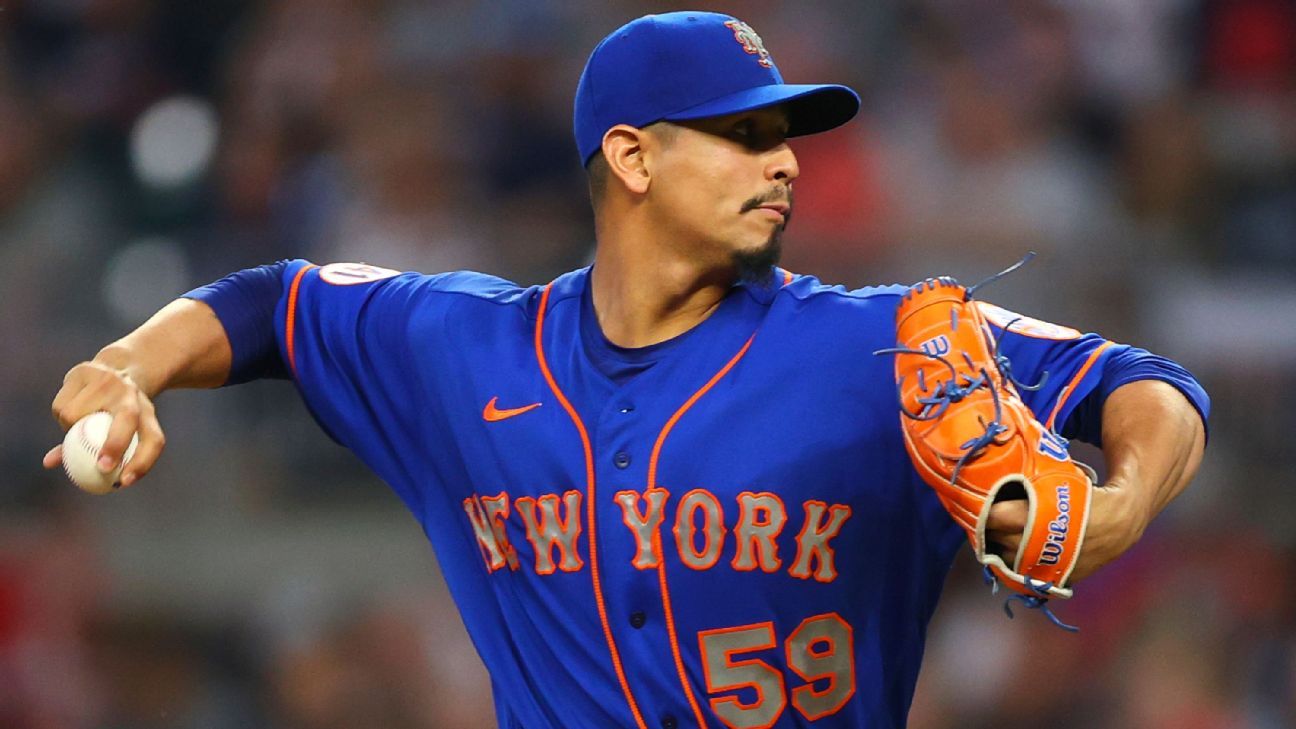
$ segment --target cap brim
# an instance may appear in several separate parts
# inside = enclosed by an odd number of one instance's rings
[[[726,115],[784,104],[789,116],[789,137],[801,136],[830,130],[851,120],[857,113],[861,104],[859,96],[849,87],[833,84],[778,84],[748,89],[666,115],[663,119],[669,121],[684,121]]]

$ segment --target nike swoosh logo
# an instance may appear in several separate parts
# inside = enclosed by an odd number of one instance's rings
[[[493,397],[486,405],[481,416],[488,422],[495,422],[504,420],[527,412],[533,409],[540,407],[542,403],[539,402],[517,408],[497,409],[496,404],[498,397]]]

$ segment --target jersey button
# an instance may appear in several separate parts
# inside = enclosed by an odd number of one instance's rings
[[[625,469],[630,465],[631,461],[630,455],[624,451],[619,451],[614,455],[613,460],[614,465],[619,469]]]
[[[641,629],[646,623],[646,614],[642,611],[635,611],[630,615],[629,620],[632,627],[636,629]]]
[[[633,403],[622,403],[618,411],[623,414],[627,414],[633,412],[635,408]]]
[[[673,715],[667,714],[662,719],[661,723],[662,729],[677,729],[678,723],[676,719]]]

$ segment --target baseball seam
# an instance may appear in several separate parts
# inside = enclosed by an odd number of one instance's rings
[[[91,458],[91,466],[95,474],[101,478],[111,475],[98,470],[97,461],[101,454],[100,448],[94,445],[86,433],[85,418],[74,424],[73,431],[77,443]],[[78,482],[71,470],[65,457],[63,461],[63,470],[72,481]],[[116,487],[116,478],[112,486]]]

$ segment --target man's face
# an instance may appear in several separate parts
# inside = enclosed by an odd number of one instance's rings
[[[770,108],[693,121],[678,122],[674,134],[660,150],[649,195],[655,218],[667,234],[668,245],[678,245],[689,257],[709,267],[733,266],[743,278],[763,280],[778,259],[781,235],[792,214],[791,184],[799,172],[795,156],[786,143],[787,115],[781,108]]]

